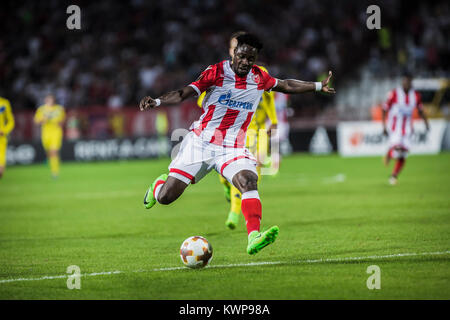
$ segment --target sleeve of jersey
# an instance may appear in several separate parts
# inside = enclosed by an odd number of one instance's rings
[[[396,93],[394,89],[393,91],[392,90],[388,95],[388,97],[385,103],[383,104],[383,108],[385,111],[389,111],[392,106],[394,102]]]
[[[189,86],[191,86],[196,91],[198,96],[200,96],[202,92],[206,91],[207,89],[215,84],[216,78],[216,67],[214,66],[209,66],[206,70],[202,72],[202,73],[196,81],[191,83]]]
[[[261,69],[262,74],[263,86],[264,91],[266,91],[270,92],[277,84],[278,80],[275,78],[271,76],[266,72],[262,70]]]

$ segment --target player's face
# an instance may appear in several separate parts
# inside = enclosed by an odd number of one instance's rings
[[[49,95],[50,96],[46,96],[44,101],[46,105],[52,105],[54,104],[54,100],[55,101],[53,96]]]
[[[236,47],[234,52],[234,56],[232,60],[233,62],[233,70],[239,77],[245,76],[248,74],[255,63],[257,58],[257,49],[248,45],[244,44]]]
[[[412,79],[408,77],[404,77],[402,80],[402,85],[404,89],[405,90],[407,91],[411,89],[412,85]]]

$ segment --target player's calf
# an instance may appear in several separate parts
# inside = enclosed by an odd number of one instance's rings
[[[144,204],[145,208],[149,209],[154,206],[157,202],[161,204],[167,205],[171,203],[177,199],[183,193],[185,189],[188,185],[184,182],[166,174],[163,174],[156,179],[149,188],[146,193],[144,199]]]
[[[161,204],[167,205],[173,202],[179,198],[184,191],[188,185],[184,182],[174,177],[169,176],[165,182],[157,192],[157,201]]]

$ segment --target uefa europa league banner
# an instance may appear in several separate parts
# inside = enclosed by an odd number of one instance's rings
[[[383,128],[381,122],[365,121],[359,122],[340,122],[337,127],[337,137],[338,151],[341,156],[349,157],[354,156],[377,156],[384,155],[387,151],[389,147],[389,138],[383,135]],[[430,127],[430,131],[427,133],[423,120],[416,120],[413,124],[414,131],[410,137],[410,154],[436,154],[440,152],[445,131],[447,124],[446,120],[429,120]]]
[[[114,139],[87,139],[72,141],[64,141],[60,153],[61,157],[63,161],[104,161],[134,159],[148,159],[169,156],[173,144],[168,137],[154,137],[149,137]],[[45,152],[40,142],[12,143],[8,144],[7,157],[7,165],[26,165],[45,161]]]

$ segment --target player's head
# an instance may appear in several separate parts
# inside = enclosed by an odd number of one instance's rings
[[[234,51],[234,56],[232,60],[233,69],[235,73],[239,76],[246,76],[250,71],[257,59],[257,55],[263,46],[259,39],[254,34],[246,33],[237,37],[237,45]]]
[[[412,74],[408,71],[404,71],[402,74],[402,86],[405,91],[409,91],[412,87],[412,82],[413,78]]]
[[[237,37],[248,33],[245,31],[237,31],[232,34],[229,39],[229,54],[233,60],[234,56],[234,51],[237,46],[238,42]]]
[[[47,105],[53,105],[55,102],[55,98],[53,94],[47,94],[44,99],[44,103]]]

